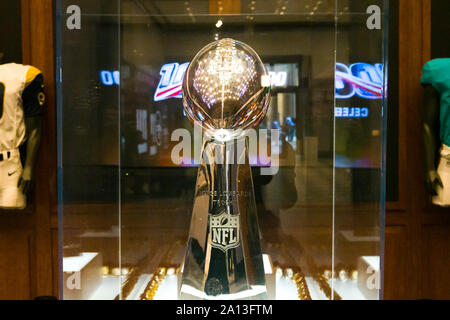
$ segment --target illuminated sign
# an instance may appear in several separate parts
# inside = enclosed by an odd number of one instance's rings
[[[335,117],[338,118],[367,118],[369,115],[369,109],[367,108],[353,107],[335,107]]]
[[[271,86],[274,87],[282,87],[286,86],[287,82],[287,72],[281,71],[279,72],[269,71],[269,75],[271,80]]]
[[[383,95],[384,69],[382,64],[371,65],[366,63],[356,63],[349,66],[341,63],[336,63],[336,73],[335,77],[336,99],[348,99],[356,95],[357,96],[366,99],[381,99]]]
[[[161,78],[154,95],[154,101],[159,101],[171,98],[182,98],[182,83],[184,75],[189,64],[189,61],[183,64],[173,63],[166,64],[162,66],[160,72]]]
[[[100,73],[100,80],[103,85],[109,86],[116,85],[120,85],[120,73],[119,71],[115,71],[101,70]]]
[[[342,63],[336,63],[335,83],[336,99],[348,99],[356,96],[366,99],[381,99],[383,96],[384,72],[383,64],[377,64],[373,65],[365,63],[355,63],[348,66]],[[183,78],[189,64],[189,61],[181,64],[177,63],[164,64],[160,70],[160,79],[154,95],[154,101],[160,101],[172,98],[182,98],[182,84]],[[101,83],[107,86],[120,85],[120,75],[119,71],[115,71],[101,70],[100,76]],[[287,85],[288,74],[285,70],[277,72],[271,71],[269,73],[272,87],[283,87]]]

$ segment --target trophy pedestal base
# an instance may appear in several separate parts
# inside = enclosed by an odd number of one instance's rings
[[[263,299],[276,300],[276,276],[272,261],[269,255],[263,254],[264,271],[265,275],[266,286],[254,286],[253,290],[249,290],[238,294],[222,295],[216,299],[230,300],[239,299],[255,299],[253,300]],[[210,299],[212,298],[207,296],[201,291],[197,290],[193,288],[190,290],[185,290],[186,292],[181,293],[182,278],[183,274],[184,262],[180,269],[180,271],[177,275],[178,299],[185,300],[201,300]]]

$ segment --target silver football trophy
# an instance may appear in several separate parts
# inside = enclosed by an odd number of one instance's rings
[[[187,69],[183,83],[183,105],[186,113],[191,122],[200,124],[204,132],[204,138],[201,161],[199,165],[188,245],[183,267],[179,297],[183,299],[267,299],[267,293],[253,185],[248,150],[248,129],[257,127],[266,114],[270,99],[270,78],[260,58],[254,50],[244,43],[231,39],[223,39],[209,44],[198,52]]]

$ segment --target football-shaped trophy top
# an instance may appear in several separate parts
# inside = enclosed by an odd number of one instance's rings
[[[249,46],[241,42],[227,38],[210,43],[199,51],[189,65],[184,77],[183,86],[183,105],[188,118],[193,123],[197,122],[201,125],[207,135],[220,142],[238,138],[245,134],[246,129],[257,127],[266,114],[270,99],[270,78],[266,69],[257,53]]]

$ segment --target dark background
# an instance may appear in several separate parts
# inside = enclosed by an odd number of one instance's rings
[[[398,201],[398,164],[398,124],[399,120],[398,107],[399,102],[398,95],[399,86],[398,85],[398,1],[390,1],[389,8],[389,28],[388,81],[388,104],[387,108],[388,112],[387,127],[387,148],[386,171],[386,201]]]
[[[431,58],[446,58],[450,57],[450,0],[432,0],[432,9],[431,16],[432,14],[431,25]]]
[[[22,59],[21,30],[21,1],[14,1],[2,0],[0,3],[0,55],[4,54],[3,60],[0,60],[0,64],[11,62],[21,63]]]

